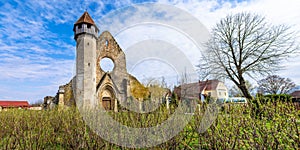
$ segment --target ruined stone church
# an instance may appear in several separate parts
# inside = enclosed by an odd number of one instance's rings
[[[127,72],[126,65],[125,55],[112,35],[107,31],[103,31],[99,36],[99,29],[87,11],[76,21],[73,28],[74,34],[74,38],[76,42],[76,76],[67,84],[59,87],[57,95],[51,101],[59,106],[69,105],[75,105],[75,98],[81,100],[87,106],[102,106],[107,110],[111,110],[118,111],[118,100],[125,100],[133,96],[136,98],[142,98],[149,94],[147,90],[142,94],[134,95],[134,91],[138,90],[141,91],[146,88],[134,77]],[[114,64],[113,70],[109,72],[105,72],[101,67],[100,61],[104,58],[108,58],[112,60]],[[47,98],[45,98],[45,103],[52,103]],[[92,98],[92,96],[96,96],[96,100]],[[130,85],[136,85],[134,87]]]

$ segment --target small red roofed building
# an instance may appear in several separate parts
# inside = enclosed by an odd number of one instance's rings
[[[14,101],[4,100],[0,100],[0,112],[3,108],[4,110],[14,108],[22,109],[26,109],[29,108],[29,103],[26,101]]]

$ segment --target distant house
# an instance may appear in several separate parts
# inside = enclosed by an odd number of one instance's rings
[[[295,102],[300,102],[300,91],[295,91],[290,94],[292,97],[292,101]]]
[[[224,83],[218,80],[208,80],[206,81],[201,81],[193,83],[184,84],[174,88],[174,92],[177,96],[180,99],[184,97],[187,98],[196,98],[202,101],[203,101],[208,97],[218,100],[222,100],[221,101],[228,99],[228,90]]]
[[[0,100],[0,110],[4,109],[17,108],[25,109],[29,108],[29,103],[26,101],[9,101],[5,100],[4,102],[4,100]]]

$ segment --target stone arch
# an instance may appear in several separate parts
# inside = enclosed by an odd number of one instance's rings
[[[98,91],[98,95],[99,101],[101,106],[104,107],[105,110],[116,110],[116,101],[117,103],[116,98],[116,93],[113,87],[109,84],[106,84],[102,86]]]

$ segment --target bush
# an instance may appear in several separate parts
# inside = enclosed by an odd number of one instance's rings
[[[291,102],[291,96],[288,94],[268,94],[270,95],[266,95],[262,97],[261,102],[265,103],[268,102]]]

